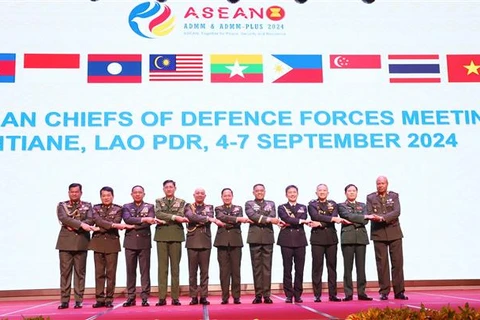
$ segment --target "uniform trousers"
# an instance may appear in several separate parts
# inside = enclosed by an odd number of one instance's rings
[[[250,244],[250,251],[254,282],[255,297],[270,297],[271,293],[271,268],[272,264],[273,244]]]
[[[283,287],[285,295],[290,298],[294,297],[298,299],[301,297],[303,290],[303,275],[304,269],[306,248],[304,246],[300,247],[289,247],[281,246],[281,251],[283,262]],[[292,269],[294,263],[295,272],[294,281],[292,287]]]
[[[312,253],[312,281],[314,296],[320,297],[322,293],[322,278],[324,263],[324,257],[326,261],[327,272],[328,276],[328,288],[329,296],[337,296],[337,273],[336,269],[337,265],[337,244],[327,245],[313,245],[313,243],[311,247]]]
[[[159,299],[165,299],[167,294],[169,262],[170,263],[171,277],[171,295],[172,299],[179,299],[179,268],[181,257],[182,249],[181,242],[173,241],[165,242],[167,241],[158,241],[157,244],[158,268],[159,294]]]
[[[360,244],[345,244],[340,247],[342,247],[342,251],[344,262],[344,288],[345,296],[353,296],[353,288],[352,273],[354,260],[355,260],[357,284],[357,295],[365,295],[366,285],[365,261],[366,253],[366,245]]]
[[[139,264],[140,273],[141,277],[141,287],[142,285],[141,298],[144,299],[148,299],[151,290],[150,273],[150,262],[151,248],[145,249],[125,249],[126,264],[127,278],[127,293],[128,299],[135,299],[136,295],[136,291],[137,263]]]
[[[74,274],[74,297],[76,302],[83,302],[83,298],[85,286],[86,263],[87,259],[87,251],[70,251],[60,250],[59,253],[60,266],[61,278],[60,282],[61,294],[61,303],[68,303],[70,299],[72,275],[72,270]]]
[[[397,295],[405,291],[404,284],[403,261],[403,250],[402,239],[398,239],[391,241],[374,241],[375,256],[376,260],[378,279],[380,289],[379,293],[388,295],[390,291],[390,268],[388,256],[390,253],[390,259],[392,267],[391,271],[392,275],[394,293]]]
[[[94,252],[95,274],[95,288],[96,300],[99,302],[112,302],[113,300],[116,282],[116,275],[118,256],[118,252],[110,253]],[[105,289],[105,283],[106,285],[106,292]]]
[[[240,298],[240,292],[241,274],[240,270],[241,266],[242,248],[243,247],[220,246],[217,249],[217,259],[219,264],[220,274],[220,283],[222,291],[222,300],[227,300],[229,297],[229,288],[231,283],[232,298],[236,299]]]
[[[187,249],[189,265],[189,294],[191,298],[197,297],[199,293],[201,298],[205,298],[208,296],[208,292],[209,272],[208,274],[211,249],[191,249]],[[198,284],[197,279],[198,273],[198,269],[200,269],[200,292],[198,290]]]

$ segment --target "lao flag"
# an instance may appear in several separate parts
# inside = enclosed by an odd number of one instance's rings
[[[142,83],[142,58],[141,54],[88,54],[88,76],[87,83]]]
[[[361,54],[349,55],[341,55],[335,54],[337,55],[330,55],[330,68],[333,69],[381,69],[381,59],[380,55],[365,55]]]
[[[15,81],[15,71],[16,59],[16,55],[12,53],[0,53],[0,83],[14,83]]]
[[[441,82],[440,75],[439,55],[435,55],[416,54],[414,55],[388,55],[389,63],[390,83],[437,83]]]
[[[480,54],[470,54],[468,55],[447,55],[448,77],[448,82],[480,82]]]
[[[274,66],[275,78],[273,83],[323,83],[322,55],[271,55],[277,60]]]

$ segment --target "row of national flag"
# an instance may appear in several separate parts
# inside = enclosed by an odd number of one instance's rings
[[[275,54],[266,56],[259,54],[211,54],[210,59],[210,82],[215,83],[256,83],[269,82],[278,83],[322,83],[324,79],[323,56],[315,54]],[[355,69],[371,70],[375,73],[375,69],[388,71],[389,83],[440,83],[442,72],[440,54],[392,54],[386,56],[386,68],[382,64],[382,56],[378,54],[329,54],[329,68],[333,70],[348,69],[354,77]],[[142,54],[87,54],[87,83],[142,83]],[[149,81],[204,81],[204,72],[205,66],[203,54],[149,54]],[[448,82],[480,82],[480,54],[447,54],[446,59]],[[23,58],[23,69],[80,69],[80,54],[66,54],[24,53]],[[16,53],[0,53],[0,83],[14,83],[16,76]],[[269,75],[269,80],[265,82],[264,75]]]

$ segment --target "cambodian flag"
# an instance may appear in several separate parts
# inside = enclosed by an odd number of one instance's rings
[[[275,78],[272,83],[323,83],[322,55],[302,55],[272,55],[276,60],[274,66]]]
[[[0,53],[0,83],[14,83],[15,81],[15,75],[16,55],[13,53]]]

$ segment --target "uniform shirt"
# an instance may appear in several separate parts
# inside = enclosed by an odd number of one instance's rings
[[[82,222],[93,226],[93,212],[91,203],[82,201],[74,202],[69,200],[58,203],[57,208],[57,217],[62,226],[60,230],[56,246],[56,250],[75,251],[87,251],[90,238],[90,232],[86,231],[81,228]]]
[[[93,216],[95,225],[101,229],[93,233],[91,241],[89,245],[89,249],[98,252],[108,253],[119,252],[120,248],[119,233],[118,229],[112,227],[112,223],[120,224],[122,219],[122,207],[118,205],[114,204],[107,206],[100,204],[93,205]]]
[[[154,239],[156,241],[163,241],[167,242],[172,241],[177,242],[181,242],[185,241],[185,237],[183,224],[178,222],[174,220],[174,216],[184,216],[185,200],[175,197],[171,199],[164,197],[162,198],[156,199],[155,214],[156,217],[166,222],[166,224],[158,224],[156,227]]]
[[[334,222],[331,222],[331,217],[338,217],[338,206],[336,202],[332,200],[326,200],[322,202],[318,199],[310,200],[308,207],[308,211],[310,215],[312,221],[316,221],[321,222],[322,226],[314,228],[312,228],[311,232],[310,243],[314,245],[332,245],[338,243],[338,238],[337,233]]]
[[[122,211],[122,217],[126,224],[136,225],[134,229],[126,230],[124,242],[124,248],[136,250],[151,248],[151,232],[149,223],[142,223],[141,220],[144,217],[155,217],[154,208],[153,204],[143,202],[137,206],[134,202],[123,205]]]
[[[190,203],[185,206],[185,216],[190,220],[187,227],[186,248],[191,249],[209,249],[212,247],[211,236],[210,223],[208,218],[214,218],[214,209],[212,205]]]

